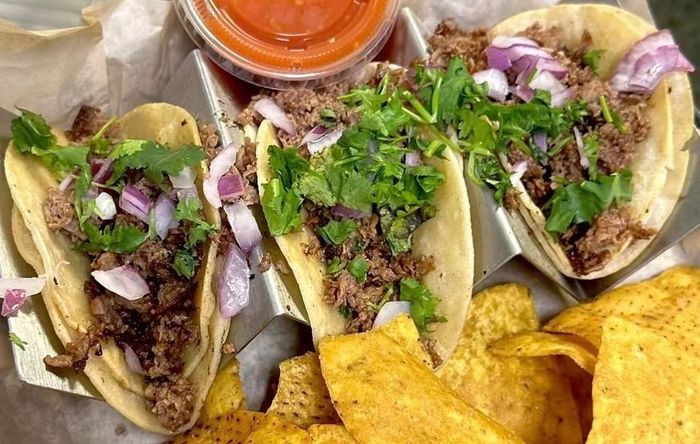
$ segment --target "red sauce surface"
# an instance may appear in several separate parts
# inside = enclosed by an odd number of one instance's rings
[[[287,71],[310,71],[328,66],[355,53],[374,38],[386,19],[387,10],[393,0],[201,0],[195,2],[199,14],[205,24],[219,41],[242,58],[263,67]]]

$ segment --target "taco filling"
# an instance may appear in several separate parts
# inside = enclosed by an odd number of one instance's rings
[[[518,35],[493,35],[488,29],[460,30],[451,19],[439,24],[430,40],[432,52],[426,66],[418,67],[416,84],[425,102],[439,94],[437,113],[439,126],[455,128],[461,146],[469,154],[468,175],[476,184],[486,184],[494,188],[497,201],[513,211],[521,204],[517,194],[523,190],[546,217],[545,231],[561,246],[576,274],[585,275],[603,268],[628,242],[653,236],[656,230],[648,229],[628,205],[633,198],[633,175],[642,173],[631,168],[641,145],[649,136],[652,123],[647,109],[651,95],[662,76],[670,72],[692,70],[690,63],[681,55],[667,31],[660,31],[638,42],[619,64],[612,78],[603,79],[598,67],[606,49],[594,47],[590,33],[585,30],[576,45],[564,45],[562,29],[534,24]]]
[[[96,320],[80,338],[68,344],[64,355],[44,358],[50,367],[71,367],[77,371],[84,369],[90,354],[102,355],[101,343],[112,339],[123,351],[129,371],[144,375],[146,397],[152,404],[152,411],[166,428],[174,430],[187,423],[193,415],[194,383],[184,373],[184,353],[200,341],[196,297],[206,242],[217,229],[205,219],[195,180],[205,153],[201,146],[168,147],[151,140],[118,140],[110,137],[115,131],[112,122],[106,122],[95,109],[83,108],[68,135],[72,141],[69,146],[61,147],[41,116],[25,110],[12,124],[15,146],[22,153],[40,156],[47,168],[63,181],[51,191],[43,204],[44,218],[49,228],[69,238],[74,249],[85,252],[91,259],[91,278],[83,284],[90,303],[90,308]]]
[[[264,186],[262,204],[271,234],[279,236],[305,229],[313,233],[312,240],[303,246],[304,254],[319,259],[325,266],[322,301],[338,310],[345,317],[347,332],[362,332],[372,328],[379,312],[397,310],[410,311],[419,331],[429,332],[434,322],[444,322],[446,313],[436,313],[438,299],[420,280],[434,268],[433,257],[415,254],[412,244],[413,233],[435,214],[434,195],[445,179],[441,171],[421,161],[421,153],[431,144],[424,130],[411,116],[413,112],[404,108],[410,86],[405,71],[382,66],[366,85],[352,86],[347,83],[316,91],[306,90],[274,93],[270,96],[255,97],[252,107],[239,117],[240,123],[259,123],[264,115],[276,126],[280,146],[267,146],[272,177]]]

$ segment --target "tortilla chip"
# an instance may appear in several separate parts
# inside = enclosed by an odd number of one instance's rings
[[[311,436],[304,430],[276,415],[272,414],[265,417],[260,424],[245,440],[245,444],[311,444]]]
[[[293,358],[280,363],[280,377],[277,392],[268,411],[277,415],[304,429],[313,424],[340,424],[340,420],[334,408],[322,375],[319,360],[317,353],[307,353],[306,355]]]
[[[390,322],[376,329],[395,341],[405,350],[416,357],[419,360],[425,363],[428,367],[432,368],[432,361],[429,354],[425,349],[420,339],[420,334],[412,318],[409,315],[405,314],[399,316]]]
[[[528,443],[552,442],[569,443],[580,443],[582,438],[576,405],[572,397],[568,380],[562,372],[555,357],[534,358],[498,357],[487,350],[489,344],[508,335],[520,332],[530,332],[538,329],[538,321],[531,294],[527,287],[515,284],[507,284],[488,289],[474,296],[460,341],[454,355],[435,373],[449,386],[457,392],[462,399],[516,434]]]
[[[648,281],[624,286],[602,295],[590,303],[580,305],[567,309],[547,324],[544,329],[548,331],[574,334],[584,338],[596,347],[600,348],[603,322],[612,315],[623,318],[663,336],[676,346],[685,351],[700,357],[700,268],[682,266],[671,269]]]
[[[208,394],[201,414],[200,419],[205,419],[220,416],[245,407],[245,396],[240,375],[240,365],[236,359],[232,359],[227,365],[220,369]]]
[[[468,441],[486,443],[521,442],[516,435],[504,429],[492,420],[467,404],[441,382],[425,365],[387,336],[380,332],[375,331],[367,333],[323,338],[319,345],[322,372],[335,406],[346,427],[359,442],[366,443],[417,442],[453,442],[461,437]]]
[[[264,417],[263,413],[241,410],[236,410],[221,416],[198,422],[194,428],[183,434],[176,437],[172,442],[174,444],[209,444],[215,442],[221,442],[233,444],[239,444],[243,442],[249,434],[259,426]]]
[[[603,337],[593,383],[593,404],[594,420],[588,443],[691,443],[700,442],[700,405],[698,398],[700,391],[700,358],[675,346],[673,342],[628,320],[612,317],[603,324]]]
[[[313,444],[356,444],[357,442],[346,428],[340,425],[322,425],[318,424],[309,427],[308,431],[311,436]]]
[[[525,332],[499,340],[491,344],[488,349],[491,353],[501,356],[524,357],[541,357],[559,355],[567,356],[591,375],[596,362],[596,355],[597,351],[586,342],[574,335],[556,334],[541,332]]]
[[[582,434],[584,438],[588,435],[593,420],[592,401],[592,384],[593,376],[571,360],[567,359],[560,360],[564,372],[568,378],[571,386],[572,395],[577,407]]]

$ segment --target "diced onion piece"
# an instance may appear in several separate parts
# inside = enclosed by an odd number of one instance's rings
[[[610,85],[612,89],[623,92],[651,93],[666,74],[674,72],[694,72],[694,67],[682,53],[668,30],[662,30],[649,35],[634,44],[630,50],[622,59],[618,65],[610,81]]]
[[[506,49],[516,45],[527,46],[538,48],[539,46],[536,42],[528,38],[524,37],[511,37],[500,35],[494,38],[491,43],[493,47]]]
[[[534,90],[525,84],[518,84],[515,88],[515,93],[519,98],[525,102],[530,102],[534,97]]]
[[[146,195],[136,188],[130,185],[126,185],[122,191],[119,202],[119,207],[126,212],[134,216],[145,223],[149,223],[149,214],[151,205],[151,201]]]
[[[301,146],[311,142],[317,141],[325,136],[329,131],[327,127],[319,125],[311,129],[304,137],[301,142]]]
[[[512,186],[516,187],[520,183],[523,176],[528,168],[528,163],[525,159],[517,162],[512,166],[510,179]]]
[[[584,147],[584,141],[582,135],[580,131],[577,127],[574,127],[573,130],[575,137],[576,144],[577,148],[580,158],[580,165],[584,168],[589,168],[590,164],[589,160],[585,154]]]
[[[68,174],[62,181],[58,186],[58,190],[63,193],[64,192],[68,190],[68,189],[73,183],[75,179],[75,175],[71,174]]]
[[[548,149],[548,144],[547,135],[545,132],[540,131],[533,134],[533,141],[536,146],[541,150],[546,153]]]
[[[175,205],[171,199],[163,192],[156,201],[154,210],[155,216],[155,228],[156,232],[161,239],[166,239],[169,229],[176,228],[178,224],[175,220]]]
[[[478,84],[486,83],[488,88],[487,95],[495,100],[502,102],[506,100],[509,90],[508,80],[504,72],[496,69],[491,68],[483,71],[478,72],[473,75],[474,80]]]
[[[231,205],[225,205],[224,208],[228,220],[235,237],[236,241],[243,252],[247,254],[262,241],[262,236],[257,223],[250,208],[249,209],[244,202],[240,201]]]
[[[216,157],[212,161],[210,165],[209,171],[204,180],[203,185],[203,191],[206,199],[216,209],[221,208],[222,204],[219,192],[219,181],[231,168],[235,163],[238,150],[238,146],[232,143],[218,153]]]
[[[91,165],[93,170],[93,182],[100,184],[105,184],[112,174],[112,169],[113,159],[95,159]]]
[[[322,137],[318,139],[307,143],[307,149],[311,155],[315,155],[321,152],[327,148],[333,145],[339,141],[343,134],[342,129],[338,128],[328,132]]]
[[[256,102],[253,106],[254,110],[267,119],[276,127],[284,131],[290,135],[296,135],[296,129],[292,121],[288,117],[284,110],[272,99],[268,97],[263,97]]]
[[[107,271],[95,270],[91,274],[96,281],[106,289],[130,301],[138,300],[150,292],[147,282],[138,272],[135,268],[125,265]]]
[[[0,278],[0,297],[4,298],[0,314],[5,317],[14,315],[25,302],[28,297],[40,293],[43,289],[46,283],[46,278],[42,276],[31,278]]]
[[[421,165],[421,156],[420,152],[416,150],[405,154],[404,161],[405,166],[414,167]]]
[[[224,259],[223,264],[218,277],[218,302],[220,315],[224,318],[231,318],[237,314],[248,305],[249,301],[250,275],[250,270],[245,255],[237,245],[231,243]]]
[[[126,343],[123,347],[126,363],[129,370],[134,373],[145,375],[146,373],[142,366],[139,358],[135,351]]]
[[[371,328],[374,329],[380,327],[392,321],[402,314],[410,314],[411,308],[411,303],[407,301],[389,301],[382,306],[375,319]]]
[[[117,212],[116,206],[113,197],[109,193],[103,192],[96,197],[95,202],[95,213],[100,219],[105,220],[109,220],[113,219]]]
[[[352,209],[341,205],[337,205],[331,209],[331,214],[340,217],[355,219],[361,219],[369,216],[369,214],[363,212],[358,210]]]
[[[178,176],[170,176],[171,182],[174,188],[179,189],[185,189],[193,187],[195,183],[196,174],[193,168],[189,167],[184,167]]]
[[[574,92],[572,88],[567,88],[558,92],[551,94],[551,106],[556,108],[557,107],[562,107],[571,100],[572,100],[574,96]]]
[[[175,194],[177,198],[178,201],[183,201],[189,199],[198,199],[198,193],[196,187],[192,187],[180,189],[177,189]]]
[[[232,200],[238,198],[244,194],[245,187],[242,176],[237,172],[232,174],[227,174],[220,178],[218,186],[218,190],[221,200]]]
[[[529,85],[532,89],[537,90],[541,90],[548,91],[552,94],[557,93],[566,89],[566,87],[551,73],[547,71],[539,71],[533,78],[530,82]]]

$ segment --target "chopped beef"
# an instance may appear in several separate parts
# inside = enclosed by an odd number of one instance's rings
[[[78,143],[86,142],[101,129],[107,122],[107,120],[100,109],[89,106],[83,105],[80,109],[73,123],[71,130],[67,131],[66,135],[70,141]]]
[[[557,154],[550,159],[551,171],[550,177],[555,178],[562,178],[572,182],[578,183],[583,181],[585,177],[586,171],[581,165],[581,158],[575,141],[571,141]]]
[[[97,270],[108,271],[118,267],[122,265],[122,261],[120,256],[118,254],[109,252],[105,252],[100,254],[94,258],[91,265],[93,270]]]
[[[61,193],[56,187],[49,190],[48,196],[43,205],[43,210],[46,223],[51,230],[59,231],[63,230],[74,241],[86,240],[86,237],[79,228],[72,201],[66,193]]]
[[[139,248],[135,254],[128,255],[129,262],[139,270],[144,276],[155,276],[163,278],[168,278],[173,274],[172,263],[174,256],[174,252],[166,248],[164,244],[155,240],[151,240],[143,243]]]
[[[431,360],[433,368],[439,367],[443,362],[443,358],[436,352],[435,348],[437,343],[435,339],[431,339],[426,337],[421,337],[421,342],[424,348],[428,354]]]
[[[101,326],[93,324],[85,334],[80,333],[78,338],[67,344],[65,348],[65,353],[54,357],[47,356],[43,359],[47,366],[58,368],[72,368],[78,372],[84,370],[88,358],[91,352],[97,355],[101,354],[100,340],[103,333]]]
[[[287,263],[284,259],[279,259],[281,260],[276,260],[274,263],[275,267],[279,272],[283,274],[287,274],[291,273],[291,271],[288,264]]]
[[[235,345],[232,343],[228,342],[224,344],[222,348],[222,352],[227,355],[230,355],[235,354],[236,350]]]
[[[520,35],[528,38],[534,41],[539,45],[546,49],[557,50],[561,48],[564,40],[561,28],[557,27],[551,27],[545,28],[539,23],[535,23],[519,34]]]
[[[212,124],[199,124],[199,133],[201,141],[209,162],[211,162],[215,158],[218,153],[220,149],[219,143],[220,141],[217,131],[216,126]]]
[[[197,337],[197,332],[190,315],[185,312],[172,312],[159,318],[158,324],[153,331],[154,339],[154,344],[152,348],[153,356],[153,362],[151,366],[146,369],[149,376],[154,378],[162,376],[176,376],[182,371],[182,362],[180,358],[185,350],[186,346]]]
[[[182,426],[188,422],[192,414],[194,403],[195,392],[193,384],[185,378],[178,378],[173,380],[167,379],[149,384],[146,389],[146,395],[153,403],[151,410],[157,417],[159,421],[169,429],[174,430]]]
[[[525,154],[512,144],[509,148],[508,159],[509,163],[513,165],[521,161],[526,161],[528,166],[521,180],[527,191],[537,205],[543,205],[550,198],[552,191],[546,168],[535,160]],[[506,195],[507,199],[517,199],[517,195],[514,196],[511,191],[510,196]],[[515,202],[511,201],[510,203],[511,207]]]
[[[187,300],[194,289],[191,281],[179,279],[171,279],[163,283],[158,290],[157,299],[158,311],[168,311],[186,303]]]
[[[486,50],[490,43],[490,39],[488,29],[480,28],[468,31],[461,30],[453,19],[447,19],[440,23],[436,28],[434,33],[429,40],[431,51],[429,61],[430,65],[443,68],[446,68],[454,57],[460,57],[465,63],[468,69],[472,73],[477,72],[488,68]]]
[[[263,273],[267,271],[271,268],[272,264],[272,260],[269,254],[270,253],[265,253],[261,259],[260,263],[258,267],[258,273]]]

